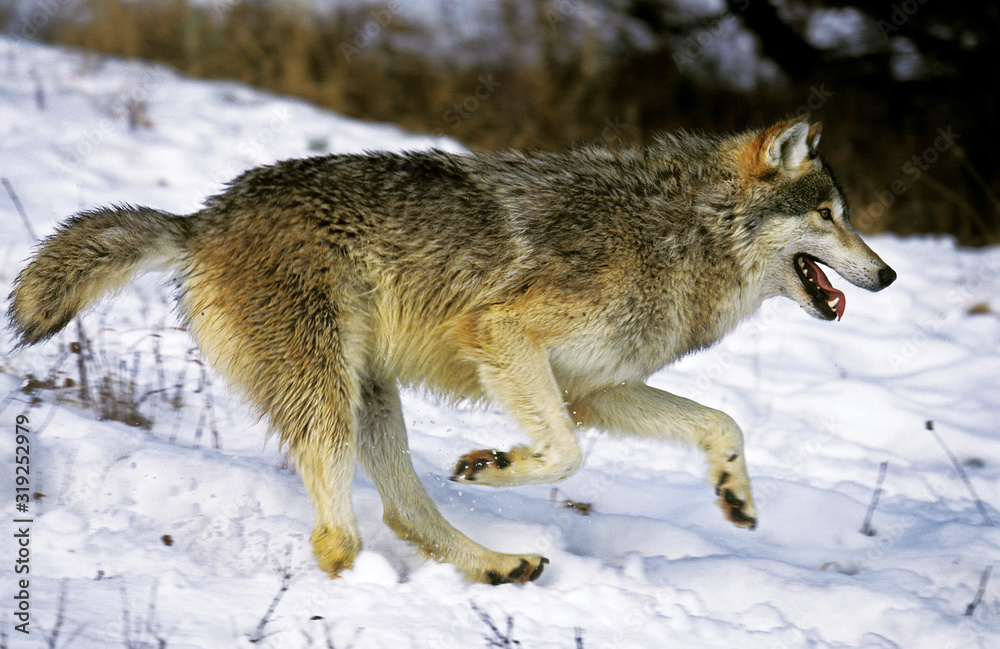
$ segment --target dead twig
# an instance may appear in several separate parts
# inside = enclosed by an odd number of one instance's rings
[[[882,491],[882,486],[887,472],[888,462],[882,462],[880,465],[876,486],[871,503],[868,509],[862,525],[859,532],[868,536],[874,536],[876,532],[870,524]]]
[[[11,183],[6,177],[2,177],[0,180],[4,186],[22,220],[22,221],[33,241],[38,241],[38,238],[22,205]]]
[[[972,484],[957,458],[934,429],[933,421],[929,420],[926,423],[926,428],[933,436],[948,456],[959,476],[965,484],[974,500],[979,511],[987,525],[994,526],[993,522],[989,516],[984,503],[975,490]]]
[[[60,646],[59,641],[65,620],[67,589],[67,582],[64,578],[60,585],[60,591],[56,611],[56,619],[51,629],[47,631],[43,628],[39,626],[39,632],[42,636],[48,649],[56,649]],[[73,646],[73,642],[78,635],[83,631],[86,625],[79,625],[73,633],[66,637],[64,646]]]
[[[478,607],[474,602],[470,602],[473,609],[484,623],[490,630],[492,634],[483,636],[487,643],[487,647],[518,647],[522,646],[520,641],[513,639],[512,635],[513,625],[513,617],[508,615],[507,618],[507,629],[505,633],[500,631],[494,623],[489,614]]]
[[[280,568],[280,572],[282,579],[280,587],[258,624],[253,634],[249,639],[250,643],[255,644],[260,642],[266,638],[264,631],[281,599],[289,589],[292,577],[290,553],[290,549],[284,566]]]
[[[964,614],[966,616],[971,616],[984,597],[986,588],[992,572],[992,565],[988,565],[984,570],[975,596],[972,602],[968,605]]]
[[[550,501],[554,506],[570,509],[579,514],[584,516],[592,514],[594,509],[592,504],[568,499],[559,499],[559,492],[558,488],[553,488],[550,494]]]

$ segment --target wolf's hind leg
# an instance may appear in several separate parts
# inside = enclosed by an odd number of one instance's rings
[[[314,509],[315,526],[310,538],[319,567],[335,578],[343,570],[350,568],[362,545],[354,516],[351,498],[355,461],[354,446],[346,444],[318,445],[297,452],[295,459],[296,468],[302,479]]]
[[[359,392],[355,358],[357,345],[344,332],[350,329],[343,321],[338,330],[331,299],[316,299],[311,306],[275,272],[263,272],[231,280],[249,295],[224,302],[216,296],[224,294],[211,279],[211,273],[206,272],[196,275],[184,304],[193,330],[207,359],[236,387],[243,389],[260,411],[267,415],[282,444],[286,444],[313,506],[315,526],[310,539],[319,566],[333,577],[349,567],[362,546],[352,507],[351,494],[357,457],[354,414]],[[247,305],[271,305],[255,312]],[[279,309],[273,296],[284,296]]]
[[[289,454],[308,494],[314,513],[314,529],[311,535],[311,542],[319,567],[334,577],[351,566],[362,545],[353,510],[351,495],[357,458],[351,402],[357,399],[358,390],[350,379],[351,373],[343,367],[332,369],[336,364],[308,364],[303,360],[296,368],[290,363],[271,365],[274,381],[266,384],[284,386],[281,398],[272,398],[271,407],[264,410],[269,414],[272,426],[289,445]],[[329,370],[326,380],[305,368]]]
[[[719,498],[717,502],[727,518],[736,525],[751,529],[756,526],[756,517],[744,455],[742,432],[732,418],[721,412],[641,383],[627,383],[594,393],[571,404],[570,409],[579,424],[599,428],[613,434],[628,435],[675,440],[697,446],[705,452],[709,463],[708,480],[715,488]]]
[[[330,354],[325,357],[308,354],[301,357],[295,372],[286,366],[278,379],[284,379],[287,397],[271,414],[272,422],[289,444],[289,450],[313,506],[315,523],[311,541],[319,567],[334,577],[344,570],[352,567],[354,559],[362,547],[354,513],[351,496],[357,458],[356,422],[354,412],[360,393],[356,372],[339,354],[342,341],[332,336],[327,339]]]
[[[421,484],[410,459],[406,432],[397,388],[393,381],[363,381],[358,429],[359,455],[362,465],[374,482],[383,502],[383,520],[400,538],[414,544],[428,557],[455,565],[469,580],[494,584],[532,581],[540,575],[547,560],[536,554],[504,554],[492,551],[475,543],[449,524],[441,515]]]

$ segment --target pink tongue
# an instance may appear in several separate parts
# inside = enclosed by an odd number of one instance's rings
[[[827,277],[820,267],[807,258],[807,263],[815,274],[818,284],[826,296],[828,301],[839,298],[834,310],[836,311],[839,321],[842,317],[846,307],[846,298],[844,293],[832,287]]]

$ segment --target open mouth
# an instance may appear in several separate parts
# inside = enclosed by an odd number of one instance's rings
[[[799,253],[794,258],[794,266],[797,274],[803,286],[812,299],[814,306],[827,320],[840,319],[843,315],[846,305],[846,299],[844,293],[834,288],[823,271],[818,265],[819,260],[803,253]]]

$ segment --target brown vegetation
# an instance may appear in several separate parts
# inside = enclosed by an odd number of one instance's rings
[[[512,18],[504,26],[513,44],[531,44],[538,56],[519,56],[517,51],[491,65],[464,65],[418,54],[416,48],[396,45],[407,38],[430,38],[402,20],[391,3],[318,15],[277,2],[237,2],[198,6],[188,0],[145,1],[87,0],[74,16],[60,16],[37,31],[40,38],[112,55],[154,59],[201,77],[235,79],[278,92],[296,95],[354,117],[397,123],[415,131],[450,135],[474,149],[523,148],[559,149],[584,141],[643,143],[657,130],[678,128],[739,129],[765,124],[807,108],[826,123],[822,147],[850,193],[857,226],[865,231],[952,232],[964,243],[981,244],[1000,241],[1000,182],[993,159],[969,153],[977,142],[976,123],[952,113],[939,87],[912,86],[905,95],[851,75],[850,69],[821,66],[784,89],[748,96],[700,86],[680,73],[672,51],[603,53],[592,39],[566,33],[581,27],[539,2],[533,26]]]

